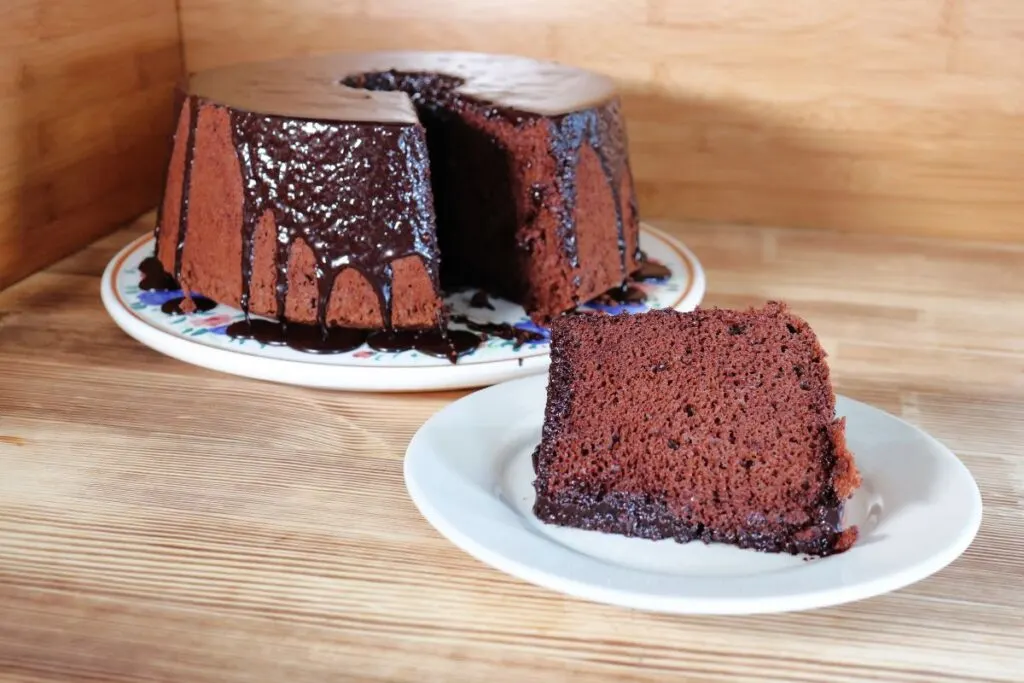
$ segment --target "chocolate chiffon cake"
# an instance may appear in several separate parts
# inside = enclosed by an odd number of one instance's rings
[[[542,440],[534,455],[536,500],[534,513],[544,522],[645,538],[727,543],[763,551],[823,556],[847,550],[857,538],[857,528],[841,528],[841,508],[861,482],[852,457],[845,444],[844,421],[835,417],[835,400],[824,352],[808,324],[774,302],[759,310],[654,311],[637,315],[564,317],[553,322],[550,376]]]
[[[184,289],[254,314],[293,322],[366,329],[429,329],[445,324],[441,285],[475,286],[520,303],[535,319],[548,319],[621,284],[639,265],[638,219],[618,99],[609,79],[587,71],[515,57],[459,53],[402,52],[332,55],[226,67],[192,75],[181,90],[177,128],[157,228],[156,258]]]

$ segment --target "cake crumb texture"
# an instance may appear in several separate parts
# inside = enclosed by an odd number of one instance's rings
[[[845,446],[845,423],[834,416],[835,399],[823,350],[808,324],[777,302],[756,310],[654,311],[638,315],[564,317],[552,325],[552,357],[543,437],[535,455],[537,502],[534,512],[545,522],[649,538],[715,541],[766,551],[827,555],[847,549],[856,540],[856,528],[840,529],[841,505],[861,483],[852,455]]]

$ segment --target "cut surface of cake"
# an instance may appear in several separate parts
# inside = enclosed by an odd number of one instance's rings
[[[167,181],[156,232],[158,260],[186,289],[250,313],[294,322],[367,329],[428,329],[444,324],[441,282],[478,287],[522,304],[536,319],[548,319],[621,284],[639,265],[638,220],[618,99],[609,78],[579,69],[517,57],[459,53],[392,52],[330,55],[224,67],[191,75],[183,89]]]
[[[710,309],[684,313],[658,310],[636,315],[563,317],[553,322],[551,363],[542,440],[534,455],[536,500],[534,512],[543,522],[650,539],[720,542],[763,551],[823,556],[847,550],[856,540],[857,528],[841,528],[842,505],[861,483],[853,458],[845,444],[845,422],[835,417],[835,400],[824,352],[808,324],[777,302],[759,309],[745,311]]]

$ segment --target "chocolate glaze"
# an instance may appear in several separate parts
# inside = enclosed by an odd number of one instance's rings
[[[180,297],[168,300],[162,304],[161,309],[163,313],[171,315],[181,315],[195,313],[203,313],[212,310],[217,306],[216,302],[208,298],[200,296],[193,296],[188,299],[184,297]]]
[[[629,279],[634,282],[664,281],[670,278],[672,274],[670,269],[662,264],[648,260],[648,257],[643,252],[639,252],[638,259],[640,265],[631,275]]]
[[[365,342],[368,335],[367,331],[347,328],[330,328],[324,329],[316,325],[289,323],[259,319],[249,319],[230,324],[226,331],[229,336],[240,339],[251,339],[267,345],[287,346],[300,351],[322,354],[340,353],[355,350]]]
[[[138,287],[143,290],[152,290],[167,291],[180,289],[176,280],[169,274],[164,269],[161,263],[154,255],[143,260],[139,265],[139,270],[141,275]]]
[[[594,303],[605,305],[626,304],[643,304],[647,299],[646,291],[625,282],[622,286],[613,288],[607,291],[593,300]]]
[[[614,202],[620,261],[623,278],[628,274],[624,218],[622,212],[620,189],[623,178],[631,173],[627,158],[625,132],[612,122],[618,113],[617,107],[598,110],[591,108],[551,118],[549,152],[557,166],[555,182],[563,203],[560,208],[560,235],[565,253],[574,269],[579,268],[579,257],[575,231],[577,191],[576,180],[582,146],[587,143],[597,155]],[[419,112],[444,117],[446,111],[473,109],[489,119],[501,118],[517,126],[537,119],[539,115],[479,100],[458,91],[464,80],[436,73],[403,72],[389,70],[349,76],[341,82],[347,86],[372,90],[399,90],[408,94]],[[527,188],[528,195],[526,223],[532,223],[549,193],[544,185],[534,184]],[[635,196],[630,201],[630,211],[636,216]],[[578,275],[574,285],[579,286]]]
[[[314,253],[318,288],[317,323],[326,330],[328,305],[337,276],[346,268],[356,268],[372,286],[378,298],[384,329],[391,329],[392,261],[413,255],[423,259],[437,291],[437,249],[434,235],[428,161],[424,153],[423,132],[419,127],[384,124],[374,126],[293,120],[231,109],[232,132],[243,179],[242,310],[248,315],[254,255],[254,234],[262,214],[271,211],[277,231],[275,260],[277,316],[283,319],[288,291],[288,260],[295,241],[303,240]],[[388,197],[388,201],[372,201],[378,197]]]
[[[300,351],[322,354],[342,353],[354,350],[365,344],[378,351],[397,352],[416,350],[427,355],[448,359],[453,363],[461,356],[471,352],[481,345],[483,338],[479,335],[461,330],[389,330],[373,331],[338,327],[322,328],[318,325],[291,323],[261,319],[248,319],[231,324],[226,331],[229,336],[240,339],[252,339],[264,344],[290,347]]]
[[[478,290],[469,300],[469,306],[475,308],[495,310],[486,292],[482,290]]]
[[[180,283],[181,277],[182,261],[187,235],[189,215],[189,202],[192,172],[194,164],[195,141],[198,119],[199,99],[193,96],[186,99],[189,112],[189,120],[185,150],[184,172],[180,202],[177,238],[173,275]]]
[[[487,335],[513,341],[513,348],[517,349],[527,343],[540,342],[545,340],[545,336],[530,330],[518,328],[506,323],[483,323],[473,321],[464,316],[452,316],[452,322],[461,323],[473,331]]]
[[[579,267],[578,247],[575,232],[575,219],[577,195],[576,180],[582,146],[588,143],[597,155],[614,201],[621,269],[624,278],[628,273],[625,234],[619,189],[623,173],[630,173],[626,162],[624,134],[610,135],[612,128],[605,116],[592,109],[572,113],[551,121],[551,139],[549,151],[556,163],[556,183],[562,200],[560,230],[565,251],[574,269]]]
[[[379,351],[394,352],[415,350],[428,355],[448,359],[454,364],[459,357],[477,349],[484,339],[480,336],[463,330],[427,330],[423,331],[405,330],[371,332],[367,340],[367,345]]]

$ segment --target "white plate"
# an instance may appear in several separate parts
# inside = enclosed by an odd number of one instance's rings
[[[451,404],[429,419],[412,439],[405,458],[405,479],[410,495],[424,517],[456,546],[491,566],[532,583],[581,598],[645,610],[691,614],[745,614],[801,610],[855,601],[907,586],[947,566],[969,546],[981,524],[982,506],[979,490],[969,471],[947,448],[917,428],[882,411],[840,396],[836,412],[847,417],[847,435],[864,483],[845,508],[844,523],[860,526],[860,538],[848,552],[820,559],[761,553],[724,545],[636,539],[542,524],[531,512],[534,499],[531,454],[540,437],[545,399],[546,376],[527,377],[478,391]]]
[[[547,341],[514,348],[513,342],[493,336],[471,354],[461,357],[457,364],[413,351],[379,352],[365,346],[347,353],[321,355],[298,351],[288,347],[264,345],[256,341],[233,339],[224,333],[228,325],[244,317],[240,310],[221,305],[210,311],[188,315],[167,315],[159,308],[166,300],[180,296],[180,292],[140,291],[138,265],[153,252],[153,240],[147,234],[128,245],[109,262],[102,280],[101,294],[104,305],[115,322],[130,336],[159,352],[197,366],[252,378],[311,387],[364,391],[405,391],[438,390],[482,386],[546,370],[549,362]],[[695,309],[705,295],[705,274],[696,258],[678,239],[644,224],[641,229],[641,246],[651,259],[669,267],[673,276],[666,281],[639,285],[649,297],[645,305],[606,307],[602,309],[612,313],[624,310],[636,312],[653,308]],[[546,333],[531,322],[520,306],[492,297],[494,311],[468,307],[473,292],[462,292],[446,298],[454,313],[464,315],[477,322],[504,323]]]

